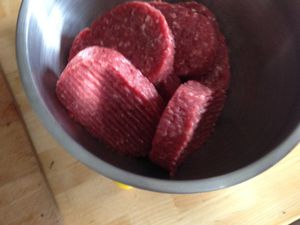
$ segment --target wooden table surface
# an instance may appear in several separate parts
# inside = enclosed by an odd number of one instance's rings
[[[257,224],[266,225],[285,225],[297,220],[300,216],[300,146],[296,147],[291,153],[278,164],[262,174],[241,184],[226,189],[208,193],[188,195],[175,195],[155,193],[136,189],[128,191],[118,188],[115,183],[91,170],[72,157],[52,138],[41,124],[29,105],[20,82],[15,57],[15,26],[20,0],[0,0],[0,62],[21,114],[40,162],[41,166],[51,190],[47,189],[47,185],[43,183],[43,197],[38,201],[26,199],[35,194],[29,191],[35,182],[43,181],[37,162],[23,151],[31,146],[29,141],[22,141],[27,132],[19,132],[13,141],[10,135],[23,129],[20,124],[6,126],[4,121],[15,120],[16,116],[14,111],[2,111],[0,127],[0,224],[7,225],[18,224],[56,224],[61,223],[53,199],[54,198],[66,225],[141,225],[172,224],[185,225],[189,224],[220,225],[238,225],[242,224],[249,225]],[[11,155],[13,151],[18,149],[26,155],[21,160],[13,159]],[[26,214],[38,219],[42,215],[55,215],[47,217],[47,222],[40,220],[24,220]],[[5,82],[0,79],[0,93],[6,86]],[[9,173],[14,171],[21,171],[16,178]],[[4,104],[2,93],[1,95],[0,107]],[[28,173],[24,167],[25,163],[29,165]],[[11,126],[16,126],[15,131],[11,131]],[[3,146],[8,146],[10,150],[5,150]],[[11,182],[6,179],[12,179],[16,182]],[[28,178],[30,173],[34,179]]]
[[[47,225],[62,225],[62,220],[57,206],[40,168],[38,162],[37,158],[28,136],[25,130],[24,124],[20,116],[10,91],[6,82],[0,67],[0,225],[23,225],[27,224],[36,225],[40,224]]]

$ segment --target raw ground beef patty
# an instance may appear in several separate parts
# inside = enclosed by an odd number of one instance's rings
[[[119,152],[127,154],[131,156],[146,156],[151,148],[151,143],[155,130],[157,124],[163,109],[163,102],[152,83],[146,78],[121,54],[114,50],[95,46],[86,48],[80,52],[70,61],[58,80],[56,92],[59,99],[69,112],[72,117],[82,125],[94,136],[102,140]]]
[[[189,81],[185,84],[181,85],[179,89],[175,92],[163,114],[158,126],[155,137],[153,141],[153,146],[150,154],[152,161],[169,171],[171,175],[175,174],[177,168],[188,155],[202,146],[212,132],[215,124],[224,106],[226,98],[226,93],[229,86],[230,78],[230,71],[228,51],[223,34],[220,32],[218,37],[219,42],[217,54],[214,65],[212,70],[203,76],[195,76],[200,83],[197,84],[197,81]],[[197,99],[197,95],[207,96],[208,100],[206,104]],[[204,110],[202,114],[192,114],[195,108],[199,111]],[[189,125],[183,126],[191,122],[195,123],[197,128]],[[182,114],[177,117],[171,113],[175,114],[178,112]],[[192,98],[187,93],[192,94]],[[193,86],[199,88],[191,88]]]
[[[201,75],[206,73],[210,69],[214,62],[218,45],[217,34],[213,21],[212,21],[205,16],[188,7],[185,7],[179,4],[171,4],[163,2],[151,2],[152,5],[161,11],[164,15],[173,33],[175,42],[176,50],[174,62],[174,73],[180,76],[195,75]]]
[[[203,76],[194,75],[190,78],[198,79],[205,85],[216,90],[220,90],[221,92],[225,93],[229,86],[230,76],[230,69],[229,62],[228,51],[224,35],[222,33],[219,28],[216,18],[214,15],[207,7],[200,3],[192,1],[188,2],[179,3],[183,6],[192,10],[197,13],[202,15],[209,19],[214,26],[217,33],[218,43],[217,53],[214,61],[214,65],[208,73]]]
[[[88,46],[92,46],[94,41],[92,38],[91,33],[91,29],[89,28],[84,28],[75,38],[72,44],[72,45],[71,49],[69,53],[69,57],[68,61],[70,61],[78,52],[82,50]]]
[[[134,66],[141,70],[142,74],[148,78],[151,82],[156,84],[166,78],[173,70],[174,52],[174,41],[172,33],[164,17],[161,12],[153,7],[149,4],[144,2],[130,2],[119,5],[110,11],[94,21],[91,26],[91,33],[85,36],[80,33],[76,38],[71,49],[70,59],[79,51],[88,46],[95,45],[116,49],[132,62]],[[80,39],[82,41],[75,41]]]
[[[179,87],[169,102],[162,115],[155,134],[152,144],[152,149],[150,153],[150,159],[155,163],[168,170],[171,175],[175,173],[177,168],[187,155],[199,148],[206,140],[212,131],[217,117],[214,115],[219,114],[220,109],[215,107],[220,99],[214,97],[214,91],[207,87],[196,81],[188,81]]]

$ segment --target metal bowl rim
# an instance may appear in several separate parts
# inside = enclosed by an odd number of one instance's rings
[[[16,49],[17,61],[21,79],[24,88],[31,105],[43,124],[52,135],[69,153],[89,167],[109,178],[117,181],[143,189],[152,191],[168,193],[178,193],[183,194],[205,192],[211,191],[231,186],[247,180],[263,172],[278,162],[294,148],[300,140],[300,122],[297,126],[286,139],[266,155],[254,162],[244,167],[223,175],[197,180],[169,180],[153,178],[139,175],[118,168],[96,157],[74,141],[62,128],[48,110],[43,102],[42,98],[38,95],[38,91],[33,79],[28,75],[32,73],[28,58],[27,28],[29,23],[30,15],[27,14],[29,4],[29,0],[23,0],[20,8],[17,22],[16,41]]]

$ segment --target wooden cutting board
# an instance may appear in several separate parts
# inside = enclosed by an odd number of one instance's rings
[[[72,157],[58,145],[43,127],[30,108],[19,79],[15,58],[14,36],[17,12],[21,0],[1,0],[0,5],[0,49],[0,61],[26,125],[44,172],[51,188],[54,197],[64,218],[64,224],[69,225],[141,225],[172,224],[185,225],[189,224],[220,225],[238,225],[242,224],[249,225],[257,224],[266,225],[284,225],[289,224],[300,217],[300,146],[296,147],[288,156],[275,166],[262,174],[248,181],[230,188],[209,193],[188,195],[174,195],[154,193],[136,189],[126,191],[119,188],[110,180],[92,171]],[[1,220],[0,224],[11,224]],[[6,139],[2,139],[0,143],[6,143]],[[15,186],[22,186],[22,183],[16,183]],[[0,199],[0,203],[4,201]]]
[[[41,224],[48,225],[62,225],[61,217],[54,199],[39,166],[37,158],[30,140],[25,130],[24,124],[19,114],[14,101],[7,84],[5,81],[3,72],[0,67],[0,157],[0,225],[19,225],[26,224],[37,225]]]

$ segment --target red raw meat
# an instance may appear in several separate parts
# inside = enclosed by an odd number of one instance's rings
[[[204,76],[194,76],[194,78],[199,80],[203,84],[214,90],[215,99],[219,99],[214,106],[217,111],[221,112],[224,106],[226,98],[226,92],[229,87],[230,77],[230,69],[228,51],[224,35],[222,33],[219,28],[216,18],[212,12],[205,6],[197,2],[185,2],[183,3],[179,3],[183,6],[191,9],[198,13],[207,17],[214,25],[218,35],[218,49],[217,54],[215,59],[215,63],[211,71]],[[216,113],[214,117],[218,117],[220,113]]]
[[[228,51],[225,40],[224,36],[220,33],[219,36],[219,46],[216,59],[215,64],[212,71],[211,71],[206,75],[202,77],[200,77],[199,81],[205,85],[215,89],[215,90],[219,90],[224,93],[226,92],[229,86],[230,78],[230,69]]]
[[[176,47],[174,63],[174,71],[177,76],[198,75],[203,75],[212,67],[215,58],[218,45],[217,34],[213,21],[212,21],[205,16],[196,12],[188,7],[184,7],[179,4],[172,4],[161,2],[151,2],[152,5],[161,11],[164,15],[173,33]]]
[[[156,90],[157,88],[158,92],[162,97],[165,100],[166,104],[173,95],[179,86],[180,86],[181,82],[177,75],[171,74],[169,76],[157,85],[156,86]]]
[[[75,38],[72,44],[71,49],[69,53],[69,56],[68,61],[69,61],[80,51],[89,46],[93,45],[94,40],[92,38],[91,33],[91,29],[89,28],[84,28]]]
[[[91,28],[92,43],[101,46],[115,49],[122,53],[126,57],[153,83],[157,84],[168,76],[173,71],[174,53],[174,41],[172,33],[164,17],[161,12],[153,7],[149,4],[144,2],[129,2],[120,5],[114,8],[110,11],[97,19],[92,23]],[[81,44],[82,47],[83,49],[85,44]],[[87,46],[92,44],[85,43]]]
[[[178,3],[184,7],[191,9],[192,11],[202,15],[209,19],[213,24],[218,31],[219,28],[215,15],[204,5],[200,3],[194,1],[190,1],[186,2]]]
[[[59,99],[69,112],[73,118],[85,127],[93,136],[102,140],[111,146],[117,151],[132,156],[146,156],[151,148],[151,142],[163,108],[163,102],[152,83],[146,78],[120,53],[112,49],[102,48],[94,46],[86,48],[77,54],[69,63],[58,80],[56,92]]]
[[[228,52],[224,36],[220,30],[215,16],[207,7],[200,3],[192,1],[188,1],[190,2],[179,3],[183,6],[192,10],[197,13],[202,15],[208,18],[214,25],[217,33],[218,39],[218,48],[217,53],[215,59],[215,63],[211,71],[204,76],[195,76],[192,78],[198,79],[204,84],[212,88],[220,90],[224,92],[228,89],[230,77],[230,70],[228,56]]]
[[[196,81],[188,81],[179,87],[169,102],[162,115],[157,128],[152,144],[152,149],[150,153],[150,159],[155,163],[169,171],[170,175],[174,175],[177,168],[186,157],[189,154],[200,147],[205,142],[212,131],[220,109],[215,107],[221,99],[215,98],[214,91],[207,87]]]
[[[215,91],[214,92],[215,99],[219,99],[214,104],[214,106],[216,113],[213,113],[213,120],[217,120],[224,106],[227,97],[226,93],[229,87],[230,77],[230,70],[228,54],[227,46],[226,45],[224,36],[220,33],[219,38],[220,42],[218,52],[215,63],[214,68],[211,72],[204,76],[199,80],[200,82]]]

